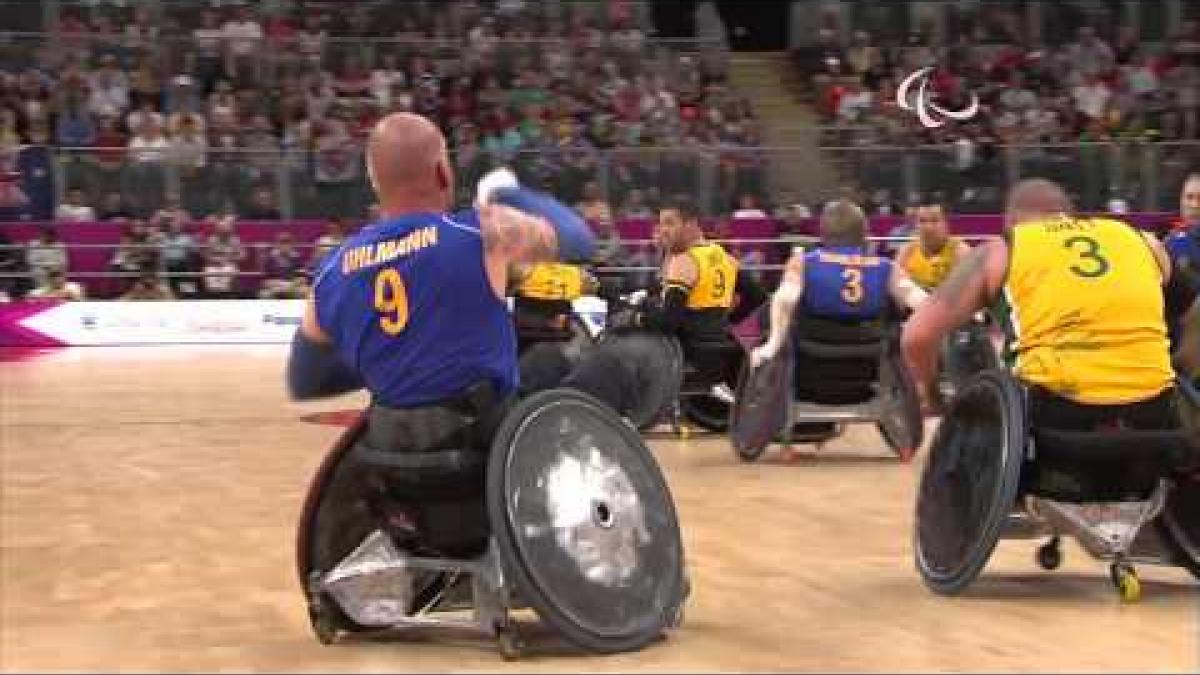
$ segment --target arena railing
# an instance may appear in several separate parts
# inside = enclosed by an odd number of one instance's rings
[[[162,276],[174,280],[233,276],[246,297],[256,296],[267,271],[267,262],[278,234],[285,232],[293,237],[292,249],[298,252],[300,265],[310,274],[318,261],[313,255],[328,224],[320,220],[290,221],[261,221],[245,220],[234,223],[243,254],[234,271],[206,269],[204,253],[214,247],[207,238],[214,224],[210,221],[189,222],[184,229],[193,237],[193,256],[189,264],[168,269],[163,254],[164,244],[121,241],[130,224],[125,222],[0,223],[0,232],[9,243],[0,245],[0,288],[31,276],[30,270],[12,262],[24,259],[44,226],[56,231],[67,256],[67,278],[86,284],[90,297],[118,297],[141,272],[140,266],[131,262],[123,269],[114,267],[117,253],[157,253],[153,261]],[[809,248],[817,242],[817,225],[813,217],[792,222],[758,218],[713,218],[704,220],[711,239],[725,245],[744,267],[769,284],[774,283],[788,254],[796,248]],[[615,279],[628,290],[650,284],[661,261],[652,238],[654,223],[648,218],[618,221],[613,237],[601,239],[593,267],[602,278]],[[870,240],[875,251],[886,256],[894,253],[901,243],[914,238],[904,218],[892,216],[872,217]],[[984,215],[951,215],[954,233],[974,243],[998,236],[1004,218],[996,214]],[[1168,228],[1175,217],[1170,213],[1145,213],[1125,216],[1135,225],[1158,233]]]
[[[706,216],[732,213],[743,194],[756,195],[761,204],[805,204],[810,210],[854,187],[855,198],[875,208],[887,206],[897,213],[921,194],[942,200],[952,212],[987,213],[1000,211],[1006,188],[1024,177],[1040,176],[1058,180],[1067,187],[1081,210],[1108,210],[1118,198],[1128,211],[1162,211],[1176,208],[1183,177],[1200,165],[1200,142],[1121,141],[1046,145],[975,147],[965,159],[956,145],[821,147],[814,162],[812,147],[768,147],[737,145],[642,146],[601,150],[585,145],[561,147],[548,139],[538,148],[512,152],[462,149],[452,152],[460,206],[469,204],[477,180],[497,165],[511,166],[524,182],[551,191],[565,201],[578,204],[595,189],[616,216],[650,210],[652,206],[677,195],[689,196]],[[281,218],[364,217],[374,200],[363,169],[362,144],[348,136],[344,142],[323,143],[316,149],[208,148],[201,166],[164,157],[160,162],[137,162],[126,148],[49,148],[27,145],[15,159],[31,175],[51,175],[54,180],[22,181],[34,191],[29,217],[48,219],[69,188],[83,189],[87,205],[99,208],[106,194],[117,191],[136,216],[147,217],[173,196],[195,217],[231,210],[242,214],[254,209],[256,192],[266,191],[268,198],[261,206],[277,209]],[[835,180],[809,181],[806,174],[823,162]]]
[[[972,144],[966,148],[953,144],[904,147],[883,145],[822,147],[819,152],[844,183],[855,185],[868,197],[878,193],[897,204],[909,203],[915,195],[935,195],[954,209],[969,212],[993,212],[1001,209],[1006,188],[1025,177],[1048,177],[1064,185],[1082,210],[1104,210],[1118,200],[1129,210],[1156,211],[1178,207],[1179,188],[1187,174],[1200,166],[1200,141],[1155,141],[1132,138],[1104,141],[1028,144]]]

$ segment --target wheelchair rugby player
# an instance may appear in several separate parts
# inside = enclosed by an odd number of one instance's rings
[[[379,121],[368,139],[367,169],[384,216],[330,254],[318,275],[289,358],[287,380],[293,399],[314,399],[367,388],[371,405],[330,451],[310,487],[298,530],[297,565],[316,635],[325,643],[345,635],[421,625],[470,611],[465,624],[497,639],[504,656],[516,656],[521,644],[508,611],[528,607],[565,638],[588,651],[607,652],[641,649],[679,622],[686,592],[680,534],[671,497],[659,468],[639,436],[593,393],[604,394],[583,378],[572,389],[520,390],[516,340],[505,297],[511,267],[553,260],[578,261],[589,259],[594,243],[588,226],[570,209],[544,194],[520,187],[510,173],[485,176],[477,208],[447,214],[454,180],[444,138],[435,125],[418,115],[397,112]]]

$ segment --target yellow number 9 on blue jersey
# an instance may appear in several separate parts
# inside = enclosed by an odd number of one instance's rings
[[[408,301],[405,287],[402,277],[396,269],[390,268],[384,268],[376,275],[374,283],[374,308],[381,315],[379,321],[381,330],[388,335],[396,335],[404,329],[408,320]]]

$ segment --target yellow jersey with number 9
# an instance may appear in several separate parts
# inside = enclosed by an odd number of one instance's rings
[[[953,268],[955,263],[959,246],[959,239],[950,236],[944,244],[941,250],[931,255],[927,254],[919,241],[909,249],[909,253],[900,262],[902,267],[914,282],[926,289],[933,289],[942,283]]]
[[[1018,224],[1012,231],[1009,270],[1004,292],[1009,307],[1016,375],[1025,382],[1042,386],[1059,395],[1082,404],[1103,405],[1132,403],[1156,396],[1174,383],[1164,316],[1162,274],[1152,250],[1141,234],[1129,225],[1112,219],[1061,216]]]
[[[561,300],[572,301],[582,296],[584,292],[584,273],[580,267],[558,263],[538,263],[532,265],[527,275],[516,290],[517,294],[526,298],[540,300]]]
[[[686,308],[695,310],[714,309],[728,309],[732,308],[738,265],[737,260],[728,254],[718,243],[705,243],[690,248],[687,252],[697,266],[698,277],[687,296]]]

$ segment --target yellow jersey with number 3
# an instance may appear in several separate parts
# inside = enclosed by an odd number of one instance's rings
[[[900,263],[902,267],[913,281],[927,290],[935,288],[943,282],[955,265],[960,244],[960,240],[954,237],[949,237],[939,252],[932,254],[927,254],[919,241],[909,249],[908,253]]]
[[[687,296],[686,307],[693,310],[720,309],[728,310],[732,307],[738,266],[738,261],[726,252],[723,247],[715,243],[705,243],[690,248],[687,252],[697,266],[697,279]]]
[[[1162,272],[1149,245],[1135,228],[1113,219],[1059,216],[1020,224],[1012,229],[1009,270],[1004,291],[1009,306],[1016,375],[1025,382],[1042,386],[1059,395],[1082,404],[1107,405],[1137,402],[1157,395],[1173,384],[1164,313]]]
[[[577,266],[558,263],[538,263],[533,265],[527,275],[518,287],[516,294],[526,298],[540,300],[559,300],[574,301],[583,295],[585,282],[583,269]]]

